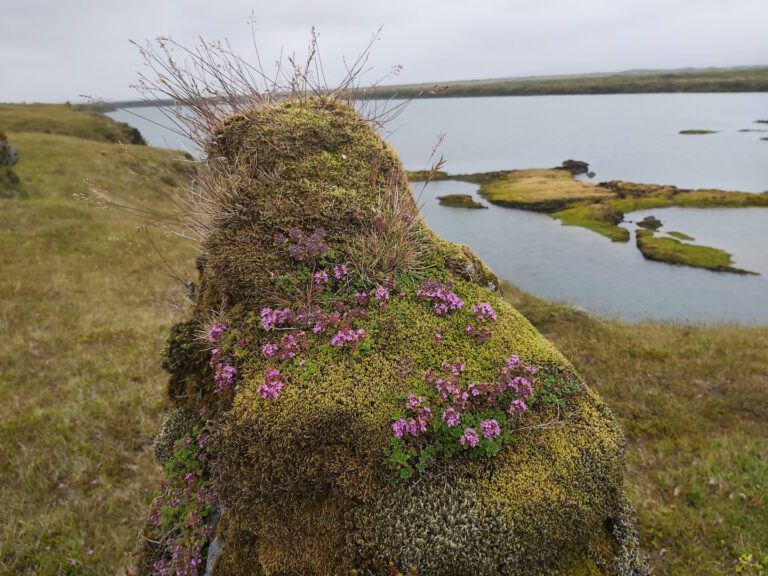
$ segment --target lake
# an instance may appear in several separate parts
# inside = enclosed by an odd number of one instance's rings
[[[504,169],[554,166],[569,158],[587,161],[596,173],[595,181],[617,179],[692,188],[706,187],[753,192],[768,191],[768,141],[761,140],[768,132],[739,132],[768,128],[753,121],[768,116],[768,94],[673,94],[510,97],[429,99],[411,102],[387,127],[386,139],[395,147],[408,169],[425,169],[438,134],[446,133],[441,150],[449,173],[465,173]],[[491,206],[486,211],[440,207],[434,197],[449,193],[476,193],[476,185],[449,181],[431,183],[420,196],[424,218],[438,233],[451,240],[469,244],[501,277],[542,298],[568,302],[600,315],[634,321],[648,319],[696,322],[737,322],[768,325],[768,209],[692,209],[670,208],[648,211],[664,221],[664,230],[677,230],[695,237],[697,242],[725,249],[733,254],[736,266],[759,272],[761,276],[742,276],[681,267],[645,260],[633,244],[616,244],[588,230],[565,226],[545,215]],[[140,129],[150,144],[195,151],[189,142],[156,124],[169,124],[157,108],[137,108],[109,114]],[[690,136],[678,134],[683,129],[717,129],[717,134]],[[629,220],[641,219],[643,213],[627,215]]]

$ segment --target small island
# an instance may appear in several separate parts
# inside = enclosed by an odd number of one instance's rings
[[[703,129],[690,129],[686,130],[681,130],[678,134],[687,135],[705,135],[718,133],[718,131]]]
[[[438,196],[437,198],[440,204],[444,206],[451,207],[473,209],[487,209],[487,207],[473,199],[471,195],[467,194],[448,194],[450,195]]]
[[[479,195],[495,205],[549,214],[566,225],[583,227],[600,234],[615,242],[628,242],[631,237],[630,230],[621,225],[627,212],[676,206],[698,208],[747,207],[768,207],[768,192],[760,193],[730,192],[713,189],[684,189],[671,186],[614,181],[591,184],[576,179],[570,160],[561,166],[547,169],[527,169],[453,175],[441,172],[438,179],[462,181],[479,185]],[[637,245],[646,258],[676,264],[732,273],[750,273],[733,267],[730,254],[715,248],[685,243],[679,240],[693,241],[693,237],[677,232],[661,237],[645,234],[642,247]],[[639,226],[655,230],[661,227],[661,221],[647,218]],[[427,172],[408,172],[410,181],[425,181]],[[717,258],[710,250],[719,252]]]

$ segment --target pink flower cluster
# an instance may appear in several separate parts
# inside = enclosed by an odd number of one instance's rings
[[[392,424],[392,429],[394,434],[398,439],[402,439],[406,434],[415,437],[419,436],[427,431],[427,426],[433,415],[431,409],[424,404],[424,398],[410,394],[407,399],[406,408],[409,414],[410,418],[402,418]]]
[[[220,348],[216,347],[211,350],[210,365],[214,372],[213,380],[216,386],[215,391],[220,394],[232,388],[238,370],[233,366],[222,360],[222,352]],[[221,329],[216,331],[216,342],[220,339],[226,329],[226,326],[218,324],[213,327],[221,327]],[[208,333],[213,332],[213,329]]]
[[[271,399],[276,398],[284,386],[284,382],[282,380],[282,374],[276,369],[272,368],[268,368],[265,373],[265,375],[262,383],[257,390],[263,399]]]
[[[359,342],[365,339],[366,335],[365,330],[361,328],[354,330],[347,325],[344,325],[331,339],[331,345],[341,348],[348,347],[354,347]]]
[[[212,324],[207,333],[207,339],[212,343],[218,343],[220,339],[223,334],[227,329],[226,325],[220,323]]]
[[[296,319],[293,312],[290,308],[274,309],[265,306],[260,313],[262,326],[265,331],[269,331],[276,327],[289,325]]]
[[[470,324],[467,325],[465,330],[466,334],[475,338],[480,343],[484,342],[491,338],[492,334],[491,330],[482,324],[497,320],[497,316],[491,305],[487,303],[480,303],[472,306],[472,311],[476,319],[482,325],[476,326]]]
[[[322,287],[327,283],[329,279],[329,274],[324,270],[320,270],[322,271],[315,272],[313,276],[315,286]]]
[[[428,280],[422,282],[416,293],[417,297],[433,302],[435,313],[439,315],[445,314],[452,310],[456,310],[464,307],[464,302],[452,291],[453,287],[452,283]]]

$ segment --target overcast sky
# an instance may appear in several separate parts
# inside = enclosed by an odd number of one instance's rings
[[[329,77],[341,73],[341,56],[355,57],[379,26],[384,26],[370,61],[376,67],[371,79],[397,64],[404,67],[396,82],[427,82],[460,79],[614,71],[641,68],[671,68],[768,64],[768,0],[467,0],[0,0],[0,101],[78,101],[83,93],[107,99],[136,99],[136,93],[130,88],[143,64],[130,39],[141,41],[166,34],[187,45],[200,35],[208,39],[228,38],[246,57],[252,53],[248,15],[255,12],[259,47],[264,60],[273,61],[281,48],[300,52],[306,45],[310,26],[317,26],[324,65]]]

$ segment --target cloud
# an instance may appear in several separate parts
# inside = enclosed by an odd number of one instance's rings
[[[343,72],[342,56],[355,57],[380,25],[385,26],[370,59],[379,75],[397,63],[405,66],[399,81],[410,82],[650,68],[768,64],[768,45],[763,24],[768,20],[768,5],[762,0],[587,0],[577,3],[565,0],[479,0],[471,4],[463,0],[436,0],[369,2],[354,0],[275,0],[213,2],[198,0],[72,0],[66,3],[55,0],[3,0],[0,28],[0,101],[76,101],[81,93],[112,99],[135,98],[130,87],[143,63],[136,49],[127,42],[168,35],[188,45],[200,36],[210,39],[229,38],[244,55],[252,54],[248,16],[254,11],[263,61],[275,61],[281,49],[302,51],[307,44],[309,27],[318,26],[324,65],[329,76],[338,78]]]

